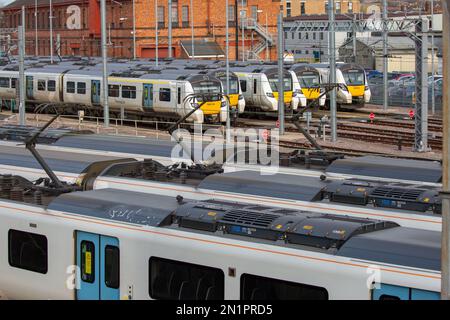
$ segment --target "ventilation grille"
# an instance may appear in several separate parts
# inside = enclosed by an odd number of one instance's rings
[[[379,197],[395,199],[399,200],[414,201],[423,193],[423,190],[417,189],[405,189],[395,188],[381,187],[377,187],[371,194],[372,197]]]
[[[232,210],[225,214],[223,218],[222,217],[222,222],[245,225],[248,226],[268,228],[272,223],[276,219],[280,217],[277,215],[246,211],[236,210]]]

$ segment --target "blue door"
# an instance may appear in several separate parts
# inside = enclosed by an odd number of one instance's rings
[[[27,99],[33,99],[33,76],[26,76],[26,93]]]
[[[153,107],[153,84],[144,84],[143,87],[143,105],[144,109],[152,109]]]
[[[100,104],[100,96],[101,90],[100,81],[98,80],[92,80],[91,83],[91,102],[94,104]]]
[[[77,300],[118,300],[120,296],[120,281],[119,277],[120,273],[120,258],[119,243],[118,239],[101,235],[77,231],[76,244],[76,259],[80,278],[79,280],[80,286],[77,290]]]

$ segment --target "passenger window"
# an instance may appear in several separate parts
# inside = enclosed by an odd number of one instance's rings
[[[55,92],[56,90],[56,81],[52,80],[48,80],[47,85],[47,90],[50,92]]]
[[[120,284],[120,268],[119,270],[120,262],[120,252],[118,247],[114,246],[109,246],[109,245],[105,247],[105,285],[110,288],[118,289]]]
[[[46,91],[46,81],[44,80],[38,80],[37,85],[37,87],[38,91]]]
[[[9,242],[8,246],[9,250],[9,264],[13,267],[44,274],[46,274],[48,269],[48,256],[47,239],[45,236],[37,234],[14,230],[9,230],[8,237]]]
[[[82,281],[90,283],[94,283],[95,279],[95,246],[93,242],[87,241],[82,241],[80,245],[81,245],[81,277]]]
[[[1,77],[0,80],[0,87],[3,88],[9,88],[10,84],[10,80],[9,78]]]
[[[159,100],[162,101],[170,102],[171,100],[171,90],[167,88],[161,88],[159,94]]]
[[[12,78],[11,81],[11,88],[15,88],[14,89],[16,88],[16,84],[17,80],[16,78]]]
[[[77,85],[77,93],[80,94],[84,94],[82,95],[86,94],[86,83],[84,82],[78,82]]]
[[[244,80],[240,80],[240,84],[242,92],[247,92],[247,81]]]
[[[269,278],[247,274],[243,274],[241,277],[241,288],[240,290],[241,300],[328,300],[328,293],[326,289],[322,287],[315,286]]]
[[[122,98],[132,99],[136,99],[136,87],[134,86],[122,86]]]
[[[224,300],[224,272],[220,269],[171,260],[153,257],[149,261],[149,294],[152,299],[173,300]]]
[[[75,82],[70,81],[68,82],[67,83],[66,92],[69,93],[75,93]]]
[[[119,85],[109,85],[108,88],[108,93],[109,97],[119,97],[119,92],[120,94],[119,89],[120,89]]]

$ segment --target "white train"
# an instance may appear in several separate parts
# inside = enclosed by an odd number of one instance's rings
[[[365,70],[359,66],[354,64],[336,63],[336,82],[343,85],[341,88],[337,89],[336,100],[337,104],[342,107],[348,109],[356,109],[364,107],[365,103],[370,102],[371,94]],[[324,83],[329,83],[329,64],[322,63],[320,64],[312,64],[309,66],[316,68],[320,73]]]
[[[312,102],[318,100],[318,106],[321,107],[325,106],[326,100],[326,95],[323,95],[325,91],[319,87],[323,84],[320,74],[318,70],[306,64],[294,64],[290,70],[295,73],[296,77],[296,81],[294,81],[294,88],[295,92],[301,92],[305,96],[306,100],[306,105],[300,105],[303,107]]]
[[[220,80],[210,75],[200,75],[190,72],[164,72],[164,69],[154,69],[150,67],[137,67],[137,69],[130,69],[125,66],[113,66],[108,81],[108,100],[111,110],[117,112],[124,107],[126,112],[176,118],[182,117],[189,113],[196,105],[200,104],[200,97],[189,99],[193,94],[202,95],[207,99],[199,110],[195,111],[187,120],[200,123],[207,122],[225,122],[227,115],[225,98],[221,95],[223,91],[222,84]],[[78,106],[101,107],[103,102],[101,69],[97,66],[85,66],[81,67],[71,64],[62,64],[58,66],[35,68],[31,67],[25,70],[26,80],[26,99],[29,104],[63,104],[69,106]],[[0,79],[4,84],[0,89],[0,96],[4,99],[13,99],[15,95],[15,87],[18,76],[17,68],[3,68],[0,72]]]
[[[247,110],[252,109],[261,110],[265,112],[276,112],[278,109],[278,99],[279,91],[278,70],[276,66],[260,65],[253,65],[249,64],[244,66],[237,64],[231,66],[231,71],[235,73],[239,78],[241,88],[245,101]],[[305,96],[295,93],[293,85],[295,73],[285,70],[283,79],[284,87],[284,98],[285,108],[290,112],[297,110],[300,102],[306,103]]]
[[[49,205],[39,205],[24,201],[0,200],[0,297],[4,299],[91,299],[114,300],[122,299],[205,300],[241,299],[246,300],[323,299],[400,300],[439,299],[440,283],[440,234],[436,232],[400,227],[394,223],[367,219],[355,219],[261,206],[212,200],[204,201],[193,201],[169,197],[105,189],[86,192],[68,193],[52,199],[45,199]]]

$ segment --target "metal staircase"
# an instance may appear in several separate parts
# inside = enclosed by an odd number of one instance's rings
[[[263,52],[266,47],[272,47],[275,43],[275,41],[271,34],[266,30],[266,28],[259,24],[256,19],[250,18],[241,20],[241,28],[244,28],[244,30],[253,31],[262,39],[254,46],[250,50],[246,50],[244,53],[247,60],[262,60],[260,57],[261,52]]]

